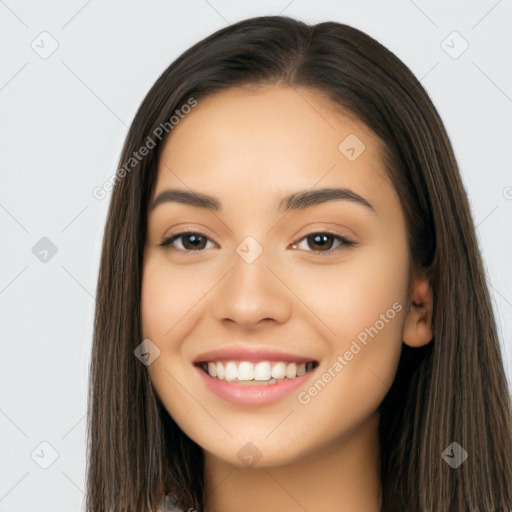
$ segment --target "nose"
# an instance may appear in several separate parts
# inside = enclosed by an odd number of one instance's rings
[[[284,284],[276,276],[276,270],[267,267],[266,259],[263,255],[253,262],[248,263],[235,254],[233,260],[234,265],[216,289],[213,299],[213,309],[214,317],[226,324],[234,324],[246,329],[256,329],[268,325],[271,321],[281,325],[290,319],[293,307],[293,297]]]

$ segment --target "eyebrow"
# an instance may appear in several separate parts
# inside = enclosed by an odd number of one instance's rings
[[[287,212],[297,210],[301,210],[334,200],[346,200],[362,206],[377,215],[377,213],[371,203],[363,197],[348,188],[338,188],[333,187],[311,190],[299,191],[284,197],[279,201],[278,206],[280,212]],[[215,212],[223,211],[220,201],[214,197],[200,192],[178,189],[168,189],[159,194],[154,200],[149,210],[152,210],[162,203],[173,202],[185,204],[202,208]]]

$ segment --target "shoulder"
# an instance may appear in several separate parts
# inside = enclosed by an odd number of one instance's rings
[[[174,495],[170,494],[166,494],[161,496],[156,512],[185,512],[179,505]]]

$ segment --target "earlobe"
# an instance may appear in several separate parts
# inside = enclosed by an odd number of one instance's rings
[[[406,317],[403,335],[403,342],[411,347],[418,347],[426,345],[431,341],[433,336],[432,327],[433,299],[428,280],[426,278],[414,279],[412,290],[412,295],[410,298],[410,306],[408,311]]]

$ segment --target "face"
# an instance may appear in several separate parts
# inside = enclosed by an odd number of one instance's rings
[[[373,417],[395,376],[403,337],[409,281],[409,260],[405,222],[399,199],[384,170],[379,139],[355,118],[341,113],[330,100],[317,91],[270,85],[261,89],[224,91],[203,100],[172,130],[161,155],[155,189],[148,215],[148,233],[145,247],[141,301],[143,334],[161,354],[148,366],[151,381],[161,401],[181,429],[210,455],[237,466],[247,465],[248,459],[260,459],[259,465],[285,465],[346,440]]]

